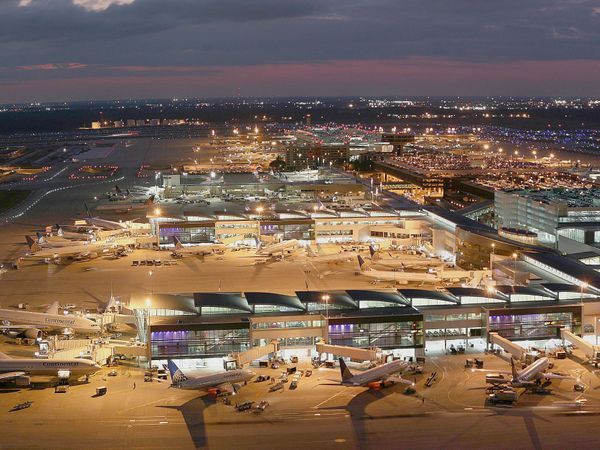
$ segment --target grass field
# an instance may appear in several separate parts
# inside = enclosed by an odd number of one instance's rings
[[[31,191],[25,190],[16,190],[12,191],[0,191],[0,213],[10,209],[18,205],[27,198]]]

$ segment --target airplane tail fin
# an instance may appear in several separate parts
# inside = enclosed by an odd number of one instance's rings
[[[127,189],[126,191],[126,195],[129,196],[131,195],[131,193],[130,189]]]
[[[171,377],[172,383],[172,384],[176,384],[181,382],[187,380],[187,378],[181,371],[177,366],[173,360],[169,359],[167,362],[168,369]]]
[[[122,191],[118,185],[115,185],[115,191],[119,194],[123,193],[122,192]]]
[[[12,358],[4,353],[0,352],[0,360],[3,360],[12,359]]]
[[[59,303],[58,301],[54,301],[46,310],[46,314],[50,314],[57,315],[59,314]]]
[[[37,242],[40,244],[43,244],[44,242],[44,238],[43,234],[38,232],[39,233],[36,233],[38,240],[37,238]]]
[[[514,359],[511,356],[511,370],[513,378],[514,379],[518,378],[518,372],[515,365]]]
[[[58,224],[56,224],[57,234],[58,236],[62,237],[64,234],[62,229],[60,225]]]
[[[372,245],[369,245],[369,250],[371,258],[375,258],[374,257],[376,253],[375,249],[374,248]]]
[[[36,242],[29,236],[25,236],[26,238],[27,243],[31,251],[35,252],[41,250],[41,246]]]
[[[339,358],[339,360],[341,375],[342,381],[345,381],[349,379],[353,376],[351,372],[346,365],[346,364],[342,358]]]
[[[145,205],[152,205],[154,202],[155,197],[156,196],[152,195],[145,201]]]
[[[357,255],[358,262],[360,267],[361,271],[364,271],[368,270],[368,266],[365,263],[364,259],[359,255]]]
[[[313,251],[313,250],[311,246],[309,244],[306,249],[308,254],[310,257],[314,257],[318,255]]]
[[[84,203],[84,205],[87,217],[90,218],[92,217],[91,213],[87,204],[88,203]]]

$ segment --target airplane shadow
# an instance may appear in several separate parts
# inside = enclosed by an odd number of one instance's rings
[[[385,397],[387,395],[379,390],[369,389],[353,397],[351,401],[346,405],[346,409],[349,413],[355,437],[355,441],[357,448],[362,449],[368,447],[366,440],[367,435],[366,422],[370,417],[366,412],[367,407],[372,403]],[[325,407],[320,409],[339,409],[339,407]]]
[[[204,409],[215,404],[215,399],[211,396],[208,395],[192,399],[180,406],[157,406],[160,408],[174,409],[180,411],[184,419],[192,440],[196,448],[203,448],[207,447],[207,438],[206,425],[204,421]]]

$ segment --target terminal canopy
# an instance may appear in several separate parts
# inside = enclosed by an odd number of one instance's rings
[[[243,297],[241,293],[224,293],[220,292],[216,293],[209,293],[198,292],[194,294],[194,300],[195,306],[203,308],[204,307],[227,308],[234,309],[246,312],[251,313],[252,309],[247,300]]]
[[[351,308],[358,308],[358,304],[347,292],[333,291],[296,291],[296,294],[303,303],[319,303]]]
[[[249,305],[269,305],[279,307],[283,307],[300,310],[305,310],[305,307],[297,297],[274,293],[262,292],[245,292],[244,294]]]
[[[400,306],[409,306],[407,301],[400,296],[396,291],[382,291],[360,290],[348,290],[347,293],[355,302],[364,303],[372,302],[383,303],[391,303]]]
[[[412,306],[422,306],[445,305],[449,305],[458,304],[458,300],[454,297],[448,294],[439,291],[419,289],[398,289],[399,294],[412,304]]]
[[[168,294],[131,294],[129,307],[134,310],[137,309],[153,309],[151,310],[162,309],[180,311],[194,314],[198,313],[195,307],[193,297],[189,296]]]

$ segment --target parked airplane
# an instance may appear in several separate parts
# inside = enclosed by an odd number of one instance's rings
[[[58,330],[67,335],[75,333],[88,334],[100,333],[102,331],[100,325],[92,320],[79,316],[59,314],[59,302],[55,302],[44,312],[36,312],[14,309],[0,308],[0,319],[3,323],[0,327],[0,329],[7,330],[15,335],[22,335],[31,339],[41,339],[42,335],[42,330]]]
[[[168,360],[168,368],[170,373],[173,386],[185,389],[195,389],[207,391],[211,395],[218,395],[222,393],[235,393],[236,389],[233,383],[241,383],[249,381],[255,375],[252,371],[245,369],[240,369],[215,373],[214,374],[195,376],[191,374],[185,375],[177,366],[173,360]]]
[[[399,376],[395,375],[407,369],[409,365],[406,361],[400,360],[395,360],[360,373],[354,374],[349,370],[342,358],[339,358],[340,369],[341,373],[341,384],[345,386],[368,386],[372,388],[384,387],[386,382],[414,385],[414,383]]]
[[[509,384],[513,387],[523,387],[527,388],[536,386],[545,381],[553,379],[575,379],[571,376],[558,374],[547,372],[551,361],[546,357],[542,357],[520,371],[516,369],[514,359],[511,357],[511,372],[495,371],[500,374],[506,374],[511,375],[511,378],[497,377],[499,378],[487,377],[486,382],[497,385],[505,384]]]
[[[362,275],[372,278],[378,281],[392,281],[405,284],[409,282],[417,282],[421,283],[428,282],[434,283],[438,278],[433,274],[417,272],[406,272],[390,271],[374,270],[368,266],[360,255],[358,255],[358,261]]]
[[[94,234],[90,231],[85,232],[77,231],[70,231],[66,230],[61,226],[57,224],[56,227],[56,235],[62,238],[69,240],[84,240],[88,241],[94,238]]]
[[[90,375],[102,369],[96,362],[84,359],[45,359],[23,358],[12,358],[4,353],[0,353],[0,382],[4,382],[14,380],[29,375],[72,377],[78,378],[84,375]]]
[[[152,195],[142,203],[131,202],[127,203],[117,203],[104,205],[100,205],[96,207],[96,211],[105,211],[117,213],[125,213],[131,211],[144,210],[154,204],[155,195]]]
[[[222,252],[228,247],[223,244],[197,244],[186,246],[183,245],[177,236],[173,236],[175,247],[172,253],[175,255],[183,256],[184,255],[208,255]]]
[[[88,216],[85,220],[87,224],[97,227],[110,230],[125,230],[129,228],[126,223],[112,221],[100,218],[101,217],[92,217],[89,209],[86,203],[85,206],[86,212]]]
[[[330,254],[316,254],[309,245],[306,249],[310,261],[317,262],[335,263],[339,263],[350,260],[359,255],[354,252],[345,252]]]
[[[371,261],[375,264],[392,268],[400,268],[404,270],[417,269],[427,269],[431,267],[440,267],[444,265],[442,261],[435,259],[427,259],[410,255],[403,255],[398,258],[393,258],[390,254],[390,258],[385,258],[380,251],[375,250],[373,246],[369,246],[369,249],[371,257]]]
[[[76,241],[74,240],[68,240],[61,237],[55,236],[46,237],[39,233],[38,232],[37,238],[38,236],[37,242],[41,248],[57,248],[74,246],[79,245],[87,245],[89,241],[85,240]]]
[[[30,249],[30,256],[50,260],[54,260],[62,258],[85,259],[90,259],[95,258],[113,249],[116,249],[117,246],[113,244],[97,243],[92,243],[81,245],[72,245],[61,247],[44,248],[30,237],[26,235],[26,239]]]
[[[262,246],[261,242],[257,240],[257,250],[256,254],[262,256],[267,256],[282,255],[287,252],[290,253],[298,247],[299,243],[297,239],[290,239],[292,240],[283,241],[279,243],[270,244],[266,246]]]

